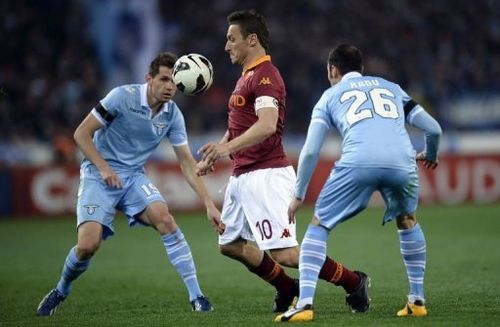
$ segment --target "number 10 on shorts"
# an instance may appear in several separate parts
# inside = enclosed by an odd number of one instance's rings
[[[273,234],[272,228],[271,224],[268,219],[264,219],[262,220],[257,222],[256,225],[257,229],[258,229],[261,236],[261,240],[267,239],[271,239]]]

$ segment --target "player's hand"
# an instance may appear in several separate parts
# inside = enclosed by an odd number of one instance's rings
[[[299,199],[295,197],[294,197],[290,204],[289,203],[288,214],[289,222],[290,224],[295,223],[295,215],[298,209],[302,206],[303,202],[303,199]]]
[[[204,145],[198,150],[198,154],[202,154],[202,161],[206,161],[207,163],[212,165],[220,158],[228,156],[230,154],[226,143],[217,143],[211,142]]]
[[[438,161],[435,161],[429,160],[426,158],[426,154],[425,152],[421,152],[416,155],[416,160],[418,161],[422,161],[424,166],[425,167],[429,169],[435,169],[438,165]]]
[[[214,230],[220,235],[224,233],[225,227],[224,223],[221,220],[221,215],[218,209],[213,205],[207,207],[207,217]]]
[[[123,182],[115,172],[109,167],[110,166],[106,167],[100,171],[102,179],[103,179],[106,184],[107,185],[111,187],[118,188],[123,188]]]
[[[214,164],[210,164],[206,161],[204,160],[200,160],[196,165],[195,171],[198,176],[204,176],[211,172],[215,171],[215,169]]]

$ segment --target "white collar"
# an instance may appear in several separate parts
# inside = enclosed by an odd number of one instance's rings
[[[143,83],[145,84],[141,84],[140,89],[140,102],[141,106],[147,108],[151,111],[153,111],[152,110],[148,103],[147,98],[147,83]],[[167,103],[171,101],[172,100],[170,100],[166,102],[162,104],[162,105],[158,111],[157,114],[159,114],[166,110],[168,113],[168,108]]]
[[[362,74],[358,72],[354,71],[352,71],[344,75],[343,76],[341,80],[342,81],[353,78],[360,77],[362,76]]]

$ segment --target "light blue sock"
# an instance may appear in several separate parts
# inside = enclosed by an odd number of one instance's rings
[[[426,241],[422,230],[419,224],[416,224],[412,229],[404,230],[398,230],[400,239],[400,249],[406,269],[409,282],[410,289],[408,297],[409,302],[413,303],[416,300],[420,300],[425,303],[424,290],[424,276],[426,264]]]
[[[66,296],[68,295],[71,289],[71,285],[73,281],[79,277],[82,273],[86,271],[90,263],[90,259],[84,260],[79,260],[76,255],[76,246],[69,251],[62,271],[61,277],[56,287],[58,291]]]
[[[196,269],[194,263],[190,249],[179,227],[176,231],[170,234],[166,234],[162,236],[163,243],[166,249],[167,254],[172,264],[176,269],[182,278],[189,294],[189,300],[191,301],[203,295],[199,286],[196,273]]]
[[[328,230],[322,227],[309,224],[301,246],[299,261],[300,281],[300,294],[296,307],[302,307],[308,304],[312,305],[318,279],[319,273],[326,259],[327,239],[329,234]]]

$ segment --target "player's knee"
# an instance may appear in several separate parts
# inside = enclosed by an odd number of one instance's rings
[[[155,227],[162,235],[174,232],[177,228],[177,226],[175,222],[174,217],[167,211],[166,213],[162,213],[160,217],[156,220],[154,225]]]
[[[403,230],[410,229],[414,227],[416,223],[416,218],[415,213],[410,213],[412,214],[403,214],[398,216],[396,220],[397,225],[398,229]]]
[[[219,245],[219,252],[225,256],[233,258],[238,258],[242,256],[242,251],[240,247],[232,244],[225,244],[223,245]]]
[[[83,260],[90,259],[97,251],[100,245],[100,241],[89,241],[91,240],[87,241],[79,242],[76,247],[76,254],[79,260]]]

